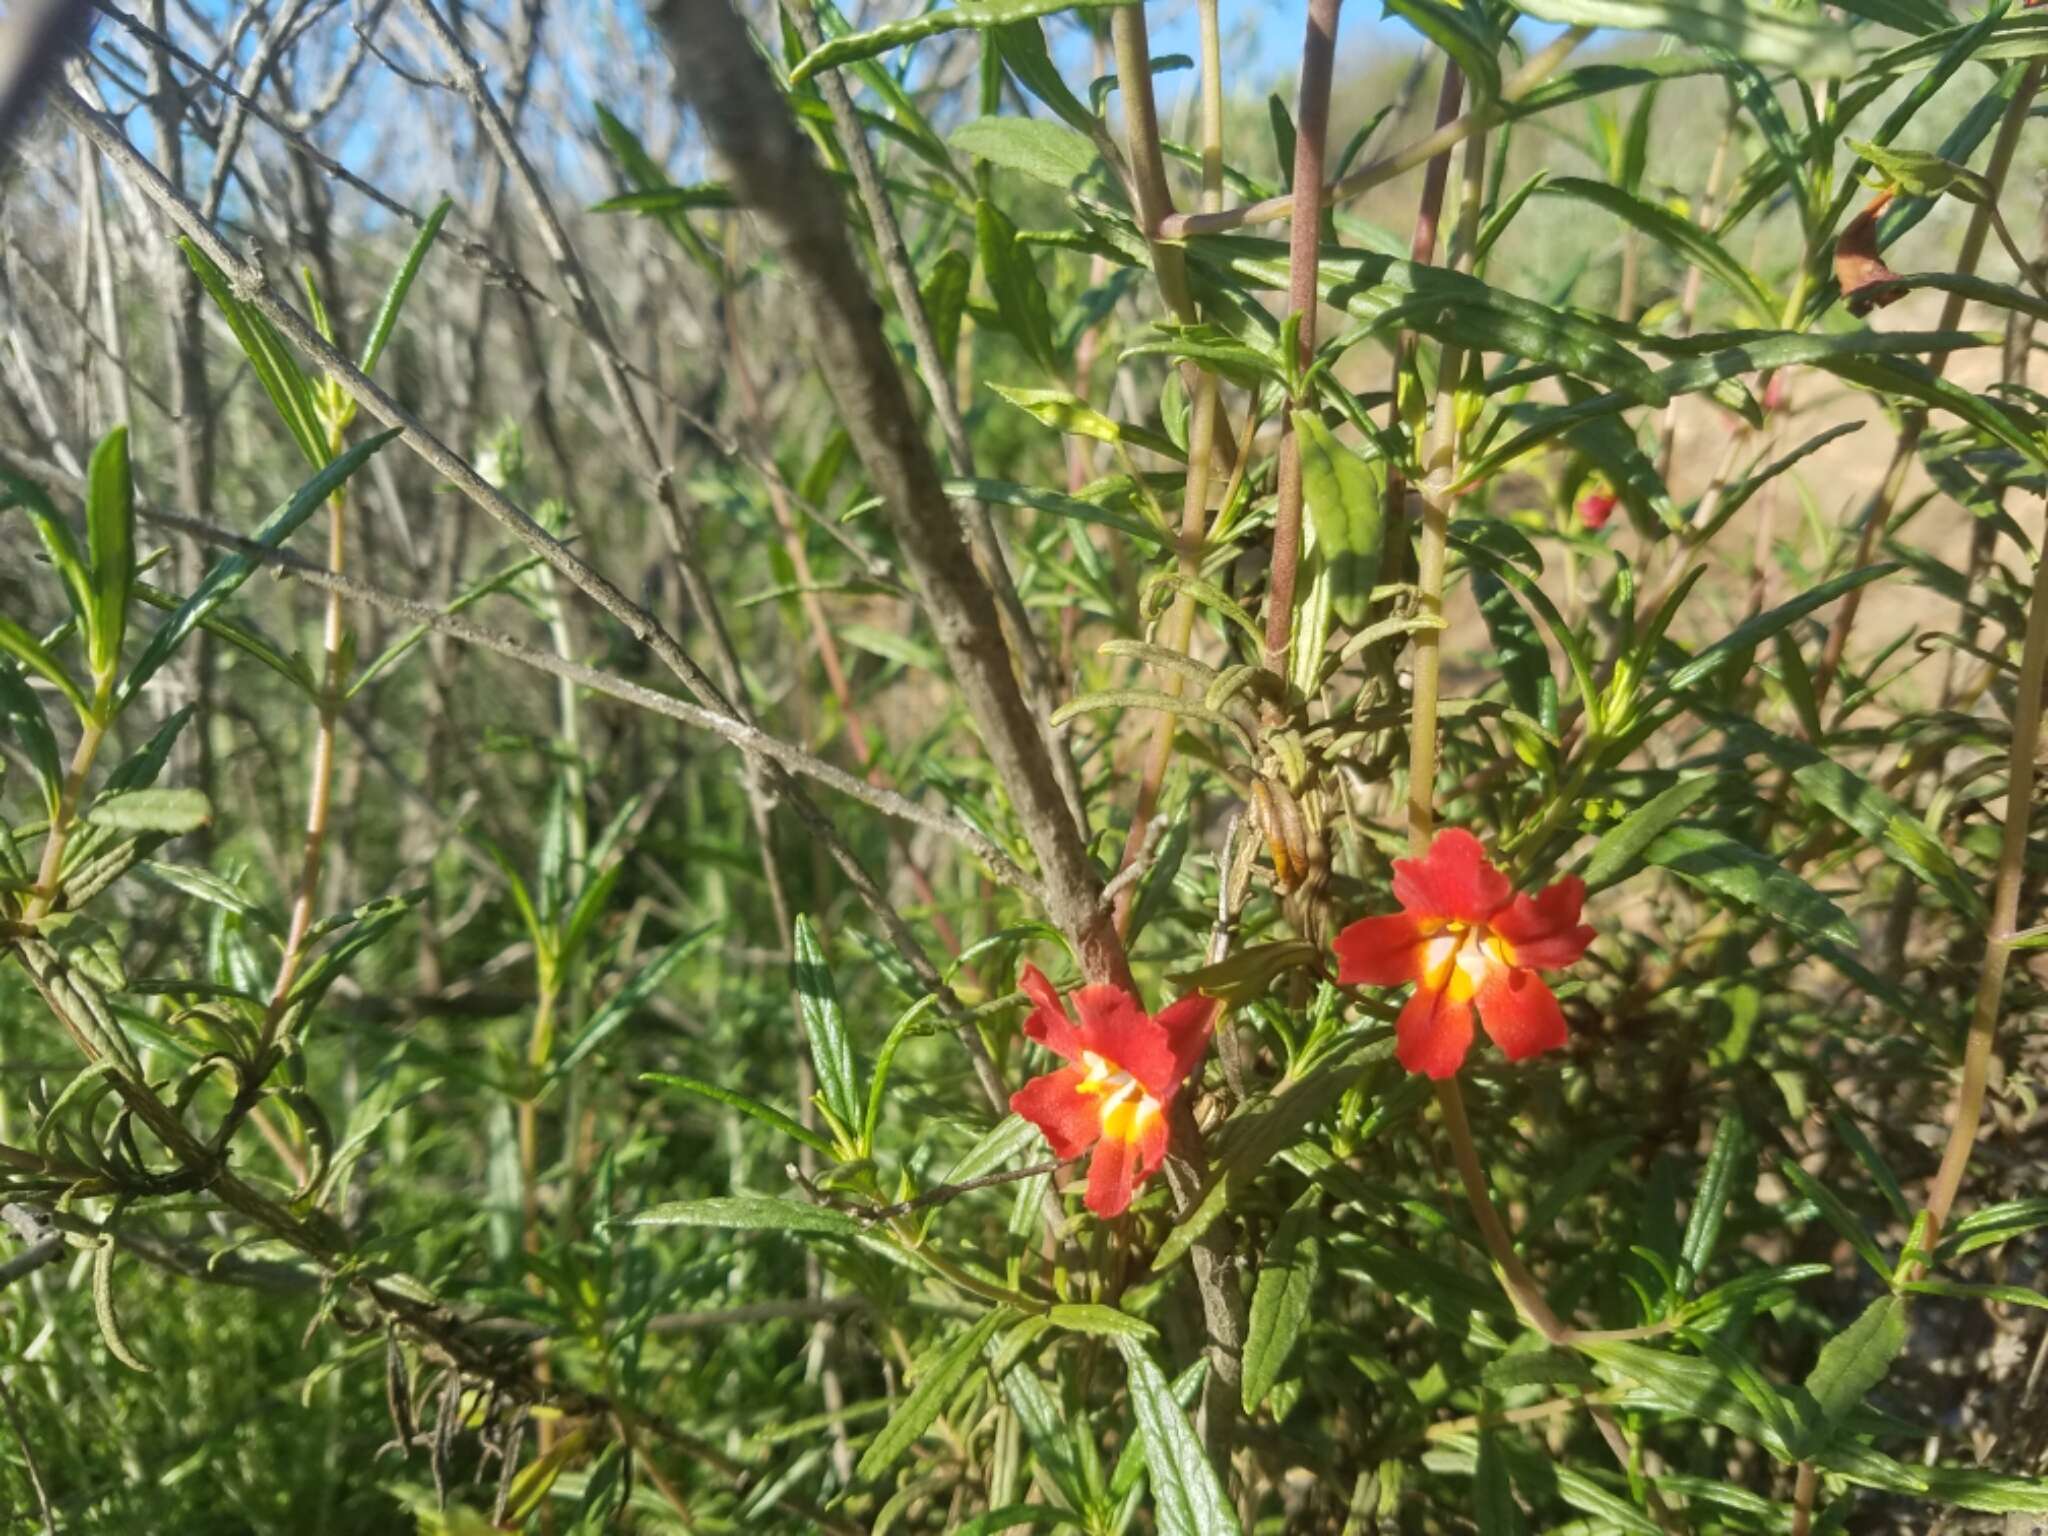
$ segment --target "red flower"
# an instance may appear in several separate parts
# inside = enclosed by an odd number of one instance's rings
[[[1206,1051],[1216,1010],[1215,1001],[1192,993],[1149,1017],[1136,998],[1118,986],[1090,985],[1074,993],[1080,1024],[1071,1021],[1060,996],[1042,972],[1027,963],[1018,982],[1036,1005],[1024,1032],[1069,1064],[1030,1081],[1010,1097],[1011,1109],[1040,1128],[1056,1157],[1071,1160],[1093,1147],[1085,1204],[1099,1216],[1112,1218],[1127,1209],[1137,1186],[1163,1164],[1168,1140],[1166,1109]]]
[[[1513,893],[1506,876],[1487,859],[1478,840],[1465,830],[1447,829],[1437,835],[1423,858],[1394,861],[1393,891],[1403,913],[1365,918],[1346,927],[1334,940],[1340,984],[1392,986],[1412,981],[1420,983],[1397,1020],[1397,1056],[1406,1069],[1440,1079],[1456,1073],[1471,1045],[1474,1004],[1487,1033],[1513,1061],[1565,1044],[1566,1026],[1556,998],[1534,971],[1566,967],[1577,961],[1594,936],[1594,929],[1579,922],[1585,885],[1571,876],[1533,896]]]
[[[1608,522],[1619,498],[1610,490],[1603,487],[1587,491],[1578,501],[1577,510],[1582,524],[1588,531],[1598,531]]]

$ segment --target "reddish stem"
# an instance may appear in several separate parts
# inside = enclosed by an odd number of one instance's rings
[[[1306,368],[1313,356],[1318,295],[1319,246],[1329,106],[1340,0],[1311,0],[1303,48],[1293,180],[1296,193],[1290,230],[1289,315],[1299,316],[1299,366]],[[1278,500],[1266,611],[1265,664],[1270,671],[1283,671],[1290,640],[1302,538],[1302,490],[1300,457],[1290,415],[1283,423],[1278,470]]]

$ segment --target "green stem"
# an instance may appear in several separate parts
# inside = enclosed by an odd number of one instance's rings
[[[1952,1210],[1979,1131],[2024,874],[2042,719],[2042,687],[2048,672],[2048,562],[2037,558],[2023,647],[2008,762],[2008,790],[1999,862],[1995,879],[1984,963],[1981,969],[1948,1141],[1925,1207],[1929,1227],[1923,1247],[1931,1254]],[[1924,1266],[1915,1264],[1905,1278],[1916,1279]]]
[[[30,924],[49,914],[57,901],[64,853],[73,830],[88,775],[107,731],[107,687],[103,685],[97,691],[92,714],[85,721],[63,784],[56,815],[47,833],[34,892],[22,916]]]

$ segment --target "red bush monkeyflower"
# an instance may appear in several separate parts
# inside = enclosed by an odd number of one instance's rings
[[[1040,1128],[1057,1158],[1071,1160],[1093,1147],[1085,1204],[1100,1217],[1114,1217],[1127,1209],[1139,1184],[1162,1165],[1168,1144],[1166,1109],[1206,1051],[1217,1007],[1213,999],[1190,993],[1151,1017],[1128,991],[1111,985],[1086,985],[1073,994],[1080,1018],[1078,1027],[1070,1018],[1057,991],[1037,967],[1026,964],[1018,983],[1036,1005],[1023,1030],[1069,1064],[1028,1082],[1010,1097],[1011,1109]]]
[[[1603,486],[1598,486],[1585,492],[1578,501],[1576,509],[1583,527],[1590,531],[1597,531],[1604,527],[1611,517],[1618,500],[1615,492]]]
[[[1440,1079],[1456,1073],[1471,1044],[1474,1005],[1487,1032],[1512,1061],[1564,1045],[1567,1030],[1556,998],[1534,971],[1563,968],[1577,961],[1594,936],[1594,929],[1579,922],[1585,887],[1577,876],[1563,879],[1534,896],[1513,893],[1507,877],[1487,859],[1477,838],[1459,828],[1439,831],[1423,858],[1394,861],[1393,892],[1404,912],[1354,921],[1334,939],[1340,984],[1388,986],[1419,983],[1397,1020],[1397,1056],[1406,1069]]]

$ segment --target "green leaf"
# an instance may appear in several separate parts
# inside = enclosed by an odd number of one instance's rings
[[[1808,332],[1742,333],[1696,338],[1687,345],[1711,348],[1702,355],[1690,356],[1655,373],[1654,383],[1669,396],[1706,391],[1727,380],[1765,370],[1819,363],[1871,353],[1908,354],[1960,350],[1988,345],[1995,339],[1987,333],[1953,332],[1908,333],[1865,330],[1829,335]],[[1461,485],[1477,485],[1538,446],[1558,438],[1580,422],[1621,413],[1641,402],[1629,393],[1616,390],[1592,399],[1531,413],[1528,426],[1506,442],[1490,448],[1467,467]]]
[[[1800,1405],[1808,1414],[1801,1439],[1809,1446],[1827,1443],[1868,1393],[1884,1380],[1907,1342],[1908,1301],[1903,1296],[1888,1294],[1877,1299],[1851,1324],[1827,1342],[1803,1386],[1810,1401]]]
[[[1273,1159],[1303,1136],[1306,1125],[1333,1106],[1369,1066],[1392,1055],[1392,1045],[1381,1031],[1324,1057],[1302,1077],[1283,1083],[1276,1093],[1248,1100],[1219,1128],[1212,1143],[1211,1175],[1198,1198],[1185,1210],[1152,1261],[1154,1271],[1165,1271],[1184,1257],[1211,1224],[1228,1209],[1241,1203]]]
[[[152,634],[142,653],[116,690],[117,706],[131,701],[197,625],[244,583],[257,566],[256,556],[237,550],[223,557],[209,570],[191,596]],[[273,512],[253,535],[253,543],[275,550],[375,453],[399,433],[393,428],[359,442],[328,463]]]
[[[1581,873],[1589,891],[1602,889],[1613,884],[1633,870],[1650,845],[1721,781],[1715,774],[1702,774],[1676,783],[1638,807],[1599,839]]]
[[[1551,598],[1525,571],[1495,548],[1487,548],[1485,541],[1498,538],[1505,525],[1494,521],[1461,520],[1453,525],[1449,543],[1470,563],[1485,570],[1511,588],[1546,627],[1566,655],[1589,719],[1597,724],[1599,697],[1590,656],[1583,642],[1563,616]]]
[[[1069,1527],[1083,1529],[1072,1514],[1064,1509],[1042,1505],[1012,1505],[976,1516],[953,1528],[952,1536],[995,1536],[999,1533],[1024,1527],[1047,1530]]]
[[[1403,327],[1477,350],[1503,352],[1551,365],[1627,396],[1631,403],[1661,405],[1669,398],[1660,374],[1606,330],[1577,314],[1520,296],[1453,270],[1335,246],[1324,246],[1318,262],[1318,286],[1325,301],[1362,322],[1368,334],[1386,334]],[[1289,286],[1289,252],[1282,242],[1237,235],[1209,235],[1187,247],[1191,268],[1204,269],[1212,290],[1243,285],[1285,291]],[[1145,250],[1141,241],[1131,247],[1134,260]],[[1218,274],[1232,281],[1217,285]]]
[[[1606,183],[1577,177],[1560,177],[1548,180],[1537,189],[1539,195],[1567,197],[1602,208],[1642,231],[1691,265],[1699,267],[1724,284],[1766,324],[1776,320],[1783,306],[1769,290],[1709,233],[1692,220]]]
[[[112,1292],[112,1268],[116,1246],[113,1236],[103,1234],[94,1247],[91,1282],[92,1298],[96,1318],[103,1340],[116,1360],[138,1373],[149,1374],[152,1368],[138,1357],[126,1343],[114,1308]]]
[[[1692,885],[1754,912],[1808,940],[1822,940],[1854,950],[1860,943],[1856,930],[1836,904],[1779,863],[1718,830],[1699,826],[1680,826],[1665,830],[1645,851],[1648,861],[1676,873]]]
[[[1479,1536],[1521,1536],[1527,1529],[1520,1507],[1515,1501],[1508,1468],[1495,1435],[1481,1430],[1475,1471],[1474,1514]]]
[[[1642,31],[1673,36],[1700,46],[1723,51],[1754,64],[1783,68],[1807,79],[1823,79],[1854,74],[1858,66],[1849,29],[1812,11],[1791,11],[1738,0],[1516,0],[1517,8],[1533,18],[1562,25]]]
[[[835,1156],[835,1150],[828,1140],[782,1112],[756,1099],[694,1078],[664,1073],[641,1073],[640,1081],[677,1089],[722,1104],[746,1114],[783,1135],[809,1146],[827,1157]]]
[[[0,509],[17,505],[28,516],[47,554],[63,581],[69,603],[83,633],[91,634],[96,607],[90,571],[69,523],[58,512],[41,487],[0,464]]]
[[[1957,913],[1981,922],[1984,908],[1980,894],[1965,882],[1951,855],[1908,809],[1876,785],[1810,745],[1780,735],[1740,717],[1716,717],[1712,720],[1742,752],[1760,754],[1790,774],[1804,796],[1859,834],[1913,877],[1934,887]]]
[[[1316,1192],[1312,1192],[1282,1216],[1260,1266],[1250,1311],[1243,1360],[1241,1389],[1244,1412],[1254,1415],[1279,1379],[1308,1319],[1320,1263],[1319,1215]]]
[[[39,698],[16,668],[0,662],[0,719],[28,758],[37,778],[48,815],[54,820],[59,811],[64,776],[56,742]]]
[[[592,205],[591,211],[601,213],[627,212],[656,215],[703,208],[727,209],[739,206],[737,196],[723,184],[706,183],[683,187],[665,185],[651,186],[634,192],[619,194]]]
[[[442,197],[423,223],[381,300],[360,358],[359,370],[366,375],[372,373],[391,334],[424,258],[453,206],[452,198]]]
[[[1894,562],[1853,570],[1814,587],[1788,602],[1748,620],[1699,653],[1664,680],[1658,696],[1682,692],[1708,676],[1731,657],[1747,653],[1774,634],[1849,591],[1888,576],[1901,568]]]
[[[129,459],[127,427],[121,426],[108,433],[95,448],[88,467],[86,504],[88,539],[94,595],[93,622],[88,626],[90,663],[96,678],[108,678],[117,669],[137,567],[133,539],[133,486]]]
[[[1402,18],[1456,62],[1465,75],[1472,95],[1471,108],[1495,101],[1500,94],[1499,42],[1485,27],[1486,9],[1435,0],[1385,0],[1385,13]]]
[[[1816,365],[1862,388],[1890,397],[1903,396],[1948,411],[1993,436],[2037,465],[2048,461],[2048,452],[2033,432],[1994,398],[1953,384],[1923,364],[1904,355],[1881,357],[1841,357],[1819,361]]]
[[[1316,411],[1300,410],[1292,414],[1299,452],[1304,500],[1314,529],[1316,554],[1325,562],[1333,584],[1333,607],[1339,621],[1354,629],[1364,620],[1379,566],[1385,488],[1385,464],[1365,460],[1335,438]]]
[[[956,499],[1039,510],[1078,522],[1110,528],[1168,551],[1174,549],[1174,540],[1165,532],[1139,520],[1106,509],[1095,502],[1049,490],[1004,481],[956,478],[943,483],[946,494]]]
[[[1165,1378],[1141,1342],[1127,1336],[1115,1340],[1126,1361],[1132,1402],[1153,1491],[1156,1518],[1161,1536],[1235,1536],[1241,1530],[1233,1507]]]
[[[1683,1296],[1711,1260],[1731,1196],[1739,1193],[1739,1180],[1750,1174],[1748,1131],[1739,1110],[1730,1107],[1722,1116],[1705,1166],[1696,1189],[1680,1250],[1678,1293]]]
[[[944,1183],[962,1183],[994,1171],[1012,1158],[1026,1151],[1043,1145],[1042,1134],[1034,1123],[1013,1112],[1008,1114],[980,1138],[976,1143],[945,1175]]]
[[[2048,1225],[2048,1197],[2032,1197],[2002,1202],[1976,1210],[1954,1222],[1941,1238],[1937,1255],[1943,1263],[1983,1248],[2003,1243],[2013,1237]]]
[[[874,56],[952,30],[994,28],[1063,11],[1114,8],[1131,0],[983,0],[975,5],[944,6],[857,34],[832,39],[806,54],[791,71],[790,84],[797,87],[822,71]]]
[[[978,118],[953,131],[948,143],[961,152],[1019,172],[1064,191],[1092,175],[1097,163],[1097,151],[1088,138],[1068,127],[1045,119],[1001,116]]]
[[[2019,1476],[1965,1467],[1935,1466],[1916,1469],[1928,1498],[1943,1506],[1994,1513],[2048,1513],[2048,1482],[2037,1476]]]
[[[118,830],[182,835],[210,823],[213,809],[204,793],[190,788],[143,788],[104,794],[92,804],[86,815],[87,823]]]
[[[1631,1393],[1628,1400],[1727,1428],[1766,1447],[1772,1454],[1783,1457],[1787,1451],[1772,1424],[1748,1402],[1723,1370],[1706,1360],[1671,1353],[1628,1341],[1581,1341],[1574,1346],[1607,1372],[1638,1385],[1640,1391]]]
[[[784,1231],[801,1234],[847,1237],[857,1236],[861,1228],[851,1215],[837,1210],[770,1196],[741,1195],[664,1203],[622,1219],[620,1224],[638,1226],[681,1226],[754,1231]]]
[[[669,942],[654,953],[626,983],[605,1000],[574,1039],[549,1069],[549,1080],[558,1081],[574,1069],[604,1041],[634,1019],[685,959],[717,935],[717,925],[707,924]],[[598,883],[608,889],[607,881],[623,866],[614,865]]]
[[[987,285],[1005,329],[1050,376],[1058,367],[1047,300],[1030,252],[1019,243],[1015,225],[989,201],[978,201],[975,214],[976,249]]]
[[[1091,134],[1099,130],[1099,119],[1071,91],[1049,54],[1042,26],[1034,17],[992,28],[991,34],[1001,61],[1024,87],[1050,108],[1063,122],[1083,133]]]
[[[1157,1337],[1157,1328],[1112,1306],[1087,1303],[1061,1303],[1051,1307],[1047,1315],[1054,1325],[1065,1330],[1098,1337],[1148,1339]]]
[[[1862,1222],[1835,1193],[1791,1158],[1782,1156],[1776,1163],[1781,1174],[1815,1205],[1825,1220],[1847,1241],[1878,1275],[1889,1278],[1893,1268]]]
[[[1124,443],[1145,448],[1169,458],[1183,461],[1186,455],[1171,440],[1151,430],[1116,421],[1093,409],[1077,396],[1066,390],[1022,388],[991,383],[987,386],[1004,399],[1061,432],[1113,444]]]
[[[856,1468],[856,1477],[864,1481],[875,1479],[887,1470],[923,1436],[979,1361],[985,1345],[997,1331],[1015,1319],[1013,1313],[999,1307],[988,1312],[941,1350],[927,1356],[920,1364],[915,1385],[864,1452]]]
[[[1848,138],[1844,142],[1901,189],[1916,196],[1932,197],[1947,193],[1973,204],[1992,200],[1994,192],[1986,178],[1964,166],[1929,152],[1896,148]]]
[[[262,314],[244,304],[220,269],[189,239],[178,240],[196,274],[235,335],[284,425],[308,462],[317,470],[329,462],[328,438],[316,407],[312,383],[281,336]]]
[[[71,705],[82,723],[92,720],[94,712],[85,695],[54,655],[33,635],[6,615],[0,613],[0,649],[55,686]]]
[[[253,900],[233,881],[209,870],[192,866],[150,861],[141,866],[145,872],[181,893],[245,918],[274,931],[277,926],[273,917],[259,904]]]
[[[1958,1299],[1990,1301],[2039,1309],[2048,1309],[2048,1296],[2037,1290],[2012,1284],[1967,1284],[1938,1278],[1904,1283],[1900,1289],[1911,1294],[1932,1294]]]
[[[795,952],[792,967],[792,984],[798,993],[801,1011],[824,1103],[841,1126],[851,1129],[862,1123],[861,1097],[843,1013],[825,954],[809,918],[799,914],[794,925]]]
[[[938,354],[943,359],[953,358],[957,353],[960,328],[971,286],[973,263],[963,252],[950,248],[939,255],[920,290],[920,300],[932,328]]]
[[[648,154],[638,137],[601,103],[595,108],[601,137],[628,182],[639,190],[598,203],[593,212],[629,211],[646,214],[660,222],[694,262],[715,277],[722,278],[726,267],[722,256],[711,249],[686,217],[690,209],[701,207],[729,208],[737,203],[728,189],[721,186],[678,188],[670,186],[663,168]]]

